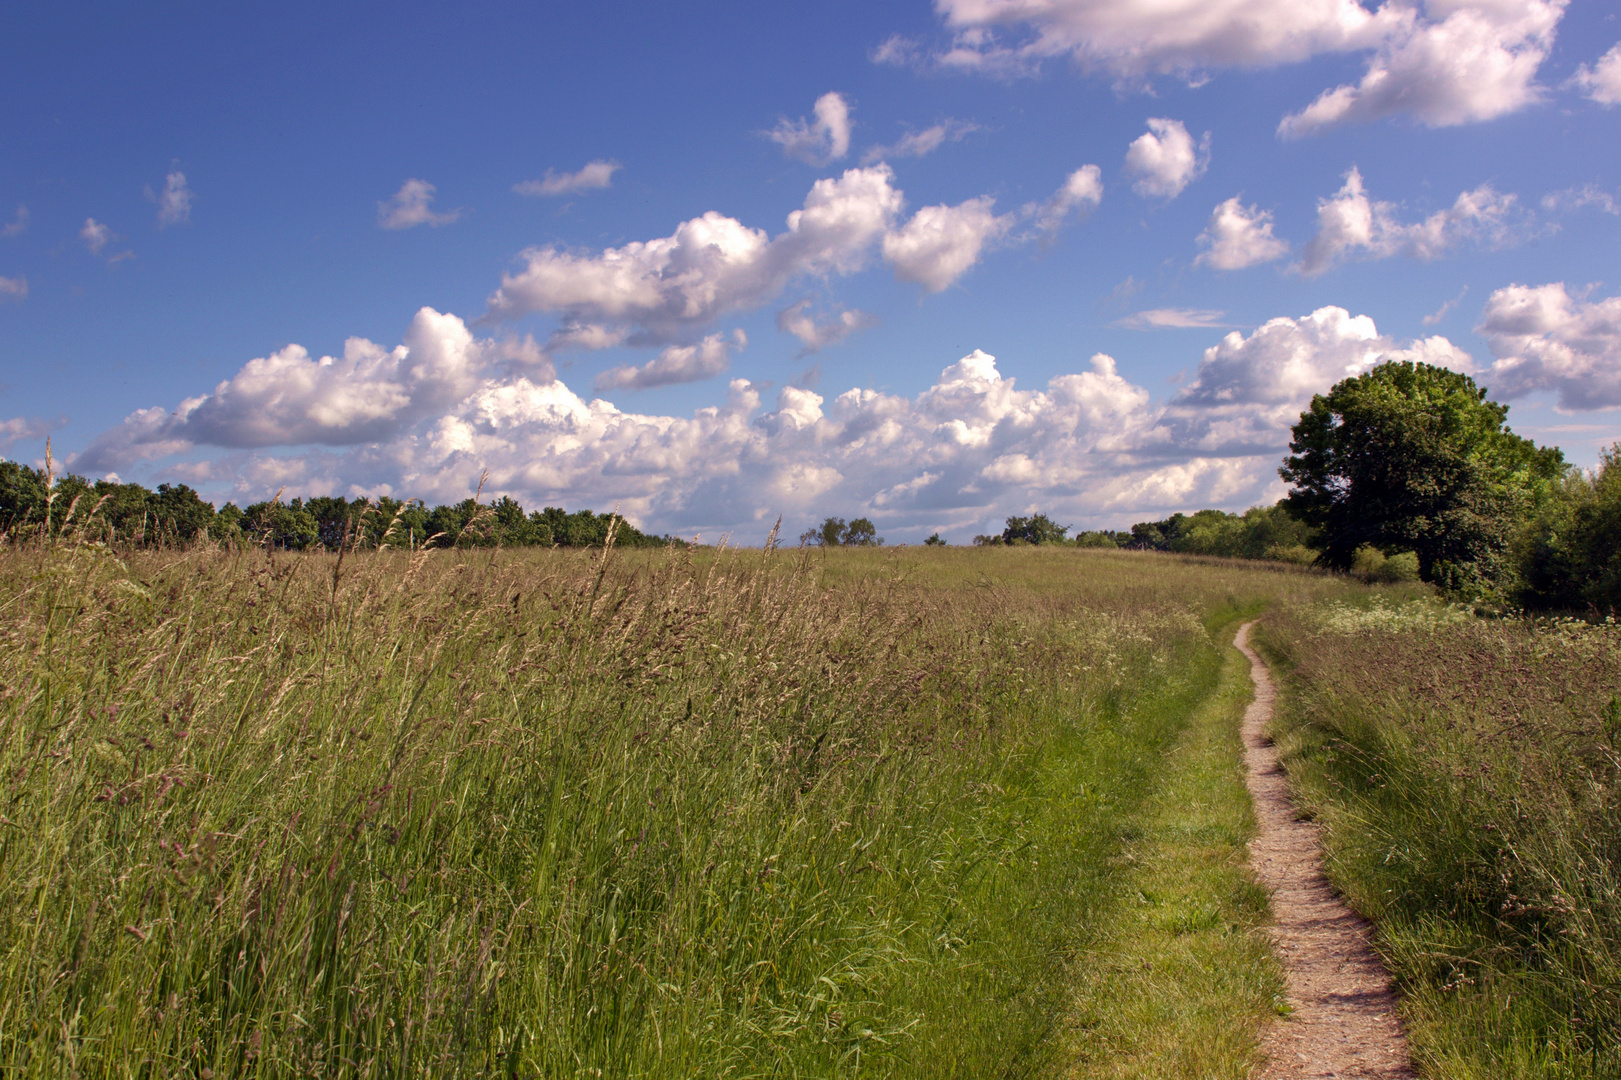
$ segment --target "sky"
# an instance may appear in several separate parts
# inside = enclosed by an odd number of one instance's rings
[[[1000,530],[1003,517],[1042,511],[1078,530],[1276,501],[1291,425],[1314,394],[1385,360],[1419,360],[1467,372],[1509,407],[1510,426],[1587,468],[1621,435],[1621,8],[1586,0],[824,0],[795,3],[293,3],[255,9],[205,3],[37,4],[11,14],[0,44],[0,457],[64,469],[94,478],[189,484],[218,505],[316,494],[454,501],[473,495],[621,513],[650,531],[758,544],[780,514],[788,536],[826,516],[870,517],[891,544]]]

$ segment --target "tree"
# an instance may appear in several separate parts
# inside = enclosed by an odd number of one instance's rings
[[[1293,486],[1283,504],[1292,516],[1319,530],[1323,565],[1349,570],[1359,549],[1370,545],[1385,553],[1415,552],[1423,578],[1459,592],[1494,588],[1506,570],[1506,557],[1520,520],[1546,497],[1567,471],[1561,452],[1515,435],[1504,425],[1508,407],[1486,399],[1486,391],[1466,375],[1419,362],[1389,362],[1338,383],[1325,395],[1317,395],[1292,431],[1291,452],[1279,474]]]
[[[1002,535],[1002,543],[1011,544],[1022,542],[1031,544],[1062,543],[1066,541],[1070,526],[1059,526],[1043,513],[1038,513],[1028,517],[1009,516],[1006,520],[1006,527]]]
[[[863,517],[851,520],[846,528],[842,542],[846,546],[882,546],[884,542],[883,538],[876,536],[876,525],[870,520]]]
[[[844,541],[846,525],[845,519],[829,516],[819,525],[806,530],[800,537],[800,543],[826,547],[840,546]]]
[[[1596,609],[1601,612],[1621,613],[1621,441],[1602,452],[1599,466],[1591,473],[1573,472],[1527,528],[1519,550],[1519,578],[1515,599],[1524,606],[1534,608]]]
[[[938,532],[934,532],[929,537],[925,539],[924,544],[927,546],[947,546],[947,542],[942,538]]]

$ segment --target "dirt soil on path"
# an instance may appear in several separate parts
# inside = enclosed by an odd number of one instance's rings
[[[1339,899],[1323,873],[1317,826],[1298,819],[1276,751],[1264,732],[1272,717],[1275,689],[1265,664],[1247,642],[1252,622],[1239,628],[1234,644],[1250,661],[1256,699],[1247,707],[1242,729],[1249,785],[1259,830],[1250,847],[1252,865],[1261,883],[1272,893],[1274,947],[1285,965],[1291,1015],[1270,1028],[1262,1040],[1263,1062],[1252,1075],[1254,1080],[1292,1080],[1296,1078],[1413,1078],[1406,1041],[1396,1019],[1396,1000],[1388,974],[1370,944],[1370,927]]]

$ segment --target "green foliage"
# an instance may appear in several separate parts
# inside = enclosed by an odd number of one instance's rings
[[[947,546],[947,542],[942,538],[937,531],[924,540],[925,546]]]
[[[819,525],[806,530],[800,537],[801,544],[828,548],[844,546],[853,547],[868,547],[883,546],[884,540],[876,535],[876,527],[871,520],[863,517],[846,522],[844,518],[829,516]]]
[[[1507,407],[1494,402],[1466,375],[1422,363],[1390,362],[1336,384],[1327,395],[1317,395],[1292,431],[1291,452],[1279,472],[1293,487],[1284,504],[1292,515],[1319,530],[1324,565],[1350,570],[1358,549],[1370,545],[1383,551],[1414,551],[1424,579],[1461,593],[1489,591],[1506,576],[1508,551],[1523,518],[1540,504],[1566,473],[1560,450],[1540,447],[1505,428]]]
[[[95,482],[70,474],[50,479],[44,471],[0,459],[0,535],[61,534],[65,529],[82,536],[146,544],[188,545],[202,535],[221,542],[253,542],[284,550],[337,549],[341,546],[418,548],[423,546],[514,547],[536,546],[601,547],[612,527],[617,547],[664,546],[672,540],[645,534],[616,515],[549,507],[526,515],[518,501],[506,496],[486,506],[472,499],[428,509],[415,500],[318,497],[258,502],[241,509],[229,502],[217,512],[186,484],[160,484],[155,492],[134,483]]]
[[[1252,507],[1240,516],[1213,509],[1199,511],[1191,515],[1177,513],[1162,521],[1138,523],[1131,528],[1131,546],[1143,549],[1250,559],[1273,559],[1292,562],[1312,561],[1317,555],[1309,546],[1314,538],[1313,530],[1281,505]]]
[[[1011,516],[1006,519],[1006,526],[1002,534],[1003,544],[1026,543],[1030,544],[1061,543],[1066,541],[1070,526],[1059,526],[1044,513],[1038,513],[1027,517]]]
[[[1351,568],[1352,572],[1367,581],[1381,583],[1395,583],[1416,581],[1420,579],[1418,558],[1414,552],[1404,552],[1388,557],[1380,550],[1370,545],[1365,545],[1356,551]]]
[[[1519,586],[1514,599],[1527,608],[1587,610],[1613,614],[1621,613],[1621,441],[1604,451],[1597,469],[1590,474],[1572,473],[1528,525],[1519,550]]]
[[[1027,517],[1011,516],[1006,519],[1006,526],[1002,534],[976,535],[971,542],[976,546],[1066,545],[1087,548],[1119,548],[1127,538],[1126,534],[1099,530],[1081,532],[1071,539],[1068,535],[1071,526],[1059,526],[1045,513],[1037,513]]]

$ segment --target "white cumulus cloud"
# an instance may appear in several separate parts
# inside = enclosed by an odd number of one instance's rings
[[[997,216],[993,210],[994,200],[986,195],[953,206],[939,205],[922,207],[902,228],[885,234],[882,245],[884,258],[891,263],[897,279],[919,283],[929,292],[941,292],[961,277],[977,262],[985,246],[1007,232],[1014,222],[1013,216]]]
[[[1592,301],[1570,295],[1563,282],[1536,286],[1512,285],[1496,290],[1488,299],[1478,332],[1485,337],[1497,359],[1489,371],[1493,389],[1511,397],[1539,390],[1557,391],[1560,408],[1571,410],[1590,410],[1621,405],[1621,296]]]
[[[598,159],[590,162],[575,172],[558,173],[549,168],[542,179],[522,181],[514,185],[512,190],[518,194],[532,196],[558,196],[611,187],[612,175],[622,167],[617,161]]]
[[[423,307],[414,318],[401,344],[390,351],[361,337],[347,339],[342,355],[315,358],[296,343],[244,365],[232,378],[218,383],[212,392],[185,400],[171,413],[161,409],[144,410],[100,438],[76,464],[87,469],[117,467],[110,462],[141,458],[153,449],[166,454],[172,445],[197,443],[235,448],[309,444],[348,445],[388,439],[425,416],[444,410],[473,391],[486,367],[501,356],[498,343],[476,341],[460,318]]]
[[[1282,136],[1300,136],[1334,125],[1403,113],[1430,127],[1493,119],[1540,100],[1535,74],[1547,55],[1568,0],[1436,0],[1423,4],[1394,0],[1372,8],[1354,0],[936,0],[936,8],[954,34],[950,47],[931,52],[912,40],[893,38],[873,54],[874,61],[1005,75],[1032,70],[1046,58],[1069,55],[1084,70],[1110,75],[1125,85],[1141,85],[1154,75],[1173,75],[1198,85],[1212,69],[1271,68],[1326,54],[1361,53],[1370,57],[1360,81],[1329,90],[1280,124]]]
[[[990,243],[1008,231],[1016,217],[995,215],[989,196],[950,206],[926,206],[900,225],[904,196],[893,184],[894,173],[883,164],[846,170],[840,177],[817,180],[800,208],[787,215],[785,231],[774,237],[714,210],[680,224],[672,235],[588,254],[551,247],[523,251],[524,268],[503,276],[501,286],[489,299],[486,318],[501,320],[544,311],[560,316],[565,327],[556,345],[593,347],[592,338],[608,343],[661,344],[688,342],[720,317],[767,304],[797,278],[852,274],[870,265],[875,251],[892,264],[897,277],[939,292],[972,267]]]
[[[723,373],[728,369],[731,350],[746,347],[746,336],[742,330],[735,330],[731,341],[719,334],[712,334],[693,345],[665,347],[655,358],[640,366],[618,366],[600,374],[594,381],[594,389],[599,392],[623,389],[635,390],[703,380]]]
[[[1197,146],[1181,121],[1165,118],[1152,118],[1147,121],[1148,130],[1129,145],[1125,161],[1127,173],[1135,177],[1132,190],[1145,197],[1173,199],[1208,168],[1210,135],[1206,133]]]
[[[1581,65],[1572,81],[1579,88],[1591,99],[1605,106],[1621,104],[1621,42],[1609,49],[1592,68],[1585,64]]]
[[[721,401],[683,416],[625,412],[606,400],[581,398],[549,370],[503,360],[524,349],[474,337],[458,317],[423,309],[395,349],[353,339],[340,356],[315,359],[296,345],[251,362],[212,391],[168,408],[139,409],[69,462],[78,472],[156,471],[152,462],[185,453],[162,472],[208,482],[213,497],[263,498],[284,484],[302,494],[390,493],[441,502],[465,498],[487,468],[486,496],[512,495],[528,505],[620,506],[642,527],[684,533],[758,528],[760,537],[779,512],[797,520],[867,513],[885,527],[954,528],[965,535],[1030,507],[1113,525],[1206,505],[1243,506],[1274,494],[1276,462],[1309,395],[1384,359],[1418,358],[1467,368],[1469,358],[1441,337],[1402,345],[1379,334],[1371,320],[1330,306],[1303,317],[1271,320],[1248,336],[1232,333],[1205,352],[1189,385],[1161,404],[1106,354],[1027,390],[979,349],[945,367],[931,386],[912,397],[856,387],[834,395],[786,386],[767,404],[758,385],[733,378]],[[650,384],[669,374],[718,373],[738,339],[716,336],[670,350],[612,383],[619,388]]]
[[[788,214],[786,230],[773,238],[715,210],[684,222],[670,236],[587,254],[537,247],[523,251],[524,268],[503,276],[501,287],[488,299],[491,318],[515,318],[542,311],[561,315],[568,324],[632,329],[650,341],[679,341],[725,314],[765,304],[798,276],[850,273],[866,265],[876,244],[895,220],[905,202],[887,166],[873,166],[815,182],[801,209]]]
[[[1206,228],[1196,240],[1203,249],[1194,262],[1218,270],[1236,270],[1285,257],[1290,250],[1288,242],[1273,235],[1272,211],[1264,211],[1253,205],[1246,208],[1238,195],[1217,205]]]
[[[849,104],[839,92],[827,92],[817,99],[813,107],[814,121],[780,119],[777,125],[765,133],[768,138],[782,147],[784,154],[813,165],[823,165],[844,157],[849,151],[852,124]]]
[[[1442,127],[1489,120],[1520,110],[1544,96],[1534,77],[1550,49],[1567,0],[1482,0],[1478,3],[1455,2],[1426,5],[1441,21],[1423,20],[1415,10],[1391,4],[1382,9],[1400,20],[1380,45],[1360,83],[1323,92],[1311,105],[1281,120],[1277,133],[1287,138],[1311,134],[1343,123],[1366,121],[1398,113],[1407,114],[1428,127]]]
[[[1493,247],[1505,246],[1518,239],[1519,208],[1516,196],[1498,192],[1488,184],[1460,194],[1451,207],[1436,212],[1422,221],[1406,224],[1397,220],[1395,204],[1372,200],[1366,192],[1360,172],[1354,168],[1346,174],[1345,183],[1334,196],[1318,201],[1318,232],[1304,250],[1298,269],[1307,276],[1319,275],[1348,258],[1378,259],[1400,254],[1426,260],[1437,259],[1464,242]]]
[[[438,214],[430,208],[436,191],[435,185],[419,179],[408,179],[390,199],[378,202],[378,224],[382,229],[399,230],[425,224],[436,228],[456,221],[461,213],[460,209]]]

